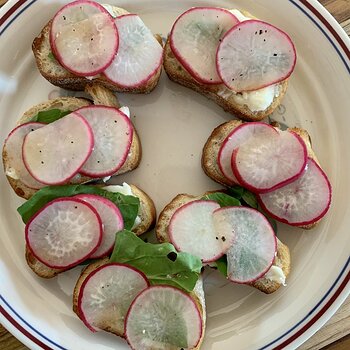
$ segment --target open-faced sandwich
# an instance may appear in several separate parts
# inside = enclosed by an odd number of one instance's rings
[[[155,37],[147,27],[138,15],[129,13],[123,9],[109,5],[101,5],[95,1],[78,0],[63,6],[47,24],[34,40],[32,47],[38,68],[43,77],[56,86],[72,90],[84,90],[85,85],[95,81],[113,91],[137,93],[150,93],[158,83],[161,72],[163,51],[160,36]]]
[[[296,61],[296,52],[292,41],[286,33],[273,25],[257,19],[247,12],[213,7],[194,7],[180,15],[175,22],[170,33],[164,49],[164,68],[170,79],[184,86],[188,87],[213,100],[227,111],[242,119],[249,121],[257,121],[261,120],[273,112],[280,103],[287,90],[288,80],[294,68]]]

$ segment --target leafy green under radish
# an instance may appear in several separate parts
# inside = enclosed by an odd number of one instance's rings
[[[93,332],[107,329],[120,336],[124,336],[124,323],[127,312],[131,304],[137,295],[149,286],[149,284],[144,274],[132,267],[126,265],[114,263],[108,263],[94,270],[86,277],[79,290],[78,299],[78,314],[88,328]]]
[[[32,217],[25,227],[25,235],[27,246],[35,257],[44,264],[52,268],[64,269],[72,267],[87,259],[98,249],[102,239],[102,222],[97,212],[91,205],[76,198],[61,198],[50,202]]]
[[[146,350],[157,349],[161,350],[186,348],[191,349],[195,348],[199,342],[202,335],[202,316],[197,304],[190,295],[170,286],[154,286],[145,290],[138,295],[131,305],[126,318],[125,325],[126,339],[133,350]]]
[[[293,182],[276,190],[259,195],[258,198],[262,208],[277,220],[295,226],[300,226],[313,224],[322,218],[326,214],[330,207],[332,192],[331,186],[327,176],[315,161],[309,158],[305,169],[302,175]]]
[[[255,19],[241,22],[235,26],[226,33],[218,47],[216,58],[217,69],[218,73],[225,85],[234,91],[239,92],[257,90],[281,81],[289,77],[293,71],[296,63],[296,51],[293,43],[290,37],[283,31],[268,23]]]

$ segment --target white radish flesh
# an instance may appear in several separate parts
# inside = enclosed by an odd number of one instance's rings
[[[274,134],[262,134],[257,137],[251,139],[235,150],[232,155],[232,169],[240,184],[253,192],[262,193],[275,189],[293,181],[304,171],[307,159],[307,151],[305,143],[298,135],[293,132],[287,131],[281,131]]]
[[[234,242],[226,254],[228,263],[227,268],[228,277],[231,281],[239,283],[250,283],[262,277],[269,269],[274,261],[277,245],[275,233],[267,220],[261,213],[254,209],[243,207],[225,207],[215,211],[213,215],[218,231],[224,234],[234,231]]]
[[[73,197],[84,201],[88,203],[95,208],[97,212],[101,219],[103,228],[102,240],[100,245],[96,251],[90,256],[91,259],[95,259],[104,257],[109,255],[113,249],[116,237],[116,233],[124,229],[124,225],[123,218],[119,209],[114,203],[107,199],[103,197],[97,195],[87,194],[81,194]]]
[[[264,123],[258,122],[251,122],[242,124],[233,130],[226,138],[223,142],[220,148],[218,155],[218,164],[220,169],[224,176],[234,184],[238,184],[239,182],[234,174],[232,170],[231,163],[232,153],[235,149],[243,144],[253,137],[256,137],[264,133],[269,134],[273,133],[277,133],[276,129],[269,125]]]
[[[207,7],[195,7],[180,15],[174,24],[170,34],[170,46],[175,56],[191,75],[199,82],[205,84],[220,84],[222,81],[218,74],[216,66],[216,52],[219,43],[227,31],[239,22],[237,18],[229,11],[221,8]]]
[[[39,182],[32,177],[25,166],[23,161],[22,154],[22,148],[24,139],[27,134],[44,126],[45,124],[37,122],[30,122],[21,125],[12,130],[8,136],[5,142],[3,152],[6,156],[7,161],[5,170],[7,175],[14,178],[20,181],[28,187],[34,189],[39,189],[45,186],[45,185]]]
[[[93,177],[102,177],[112,175],[120,169],[124,163],[128,155],[131,146],[133,135],[133,128],[129,118],[123,113],[117,109],[112,107],[98,106],[83,107],[75,112],[84,117],[92,128],[95,142],[93,150],[90,156],[81,168],[80,173]]]
[[[202,318],[198,307],[193,299],[187,294],[174,287],[166,286],[153,286],[140,293],[133,302],[128,312],[125,325],[126,338],[131,348],[135,350],[147,350],[156,349],[160,350],[177,349],[192,349],[196,347],[202,335]]]
[[[222,40],[218,48],[216,60],[218,72],[225,85],[234,91],[239,92],[257,90],[262,88],[279,82],[288,78],[294,69],[296,61],[296,53],[295,48],[289,36],[285,33],[272,25],[262,21],[256,20],[248,20],[238,24],[228,31]]]
[[[119,33],[120,41],[118,52],[110,66],[104,72],[105,76],[114,83],[126,88],[137,87],[147,83],[157,72],[162,63],[163,49],[150,30],[145,25],[138,15],[132,14],[128,14],[116,18],[115,23]]]
[[[44,264],[52,268],[68,268],[76,265],[83,261],[96,251],[101,242],[102,236],[102,222],[95,209],[89,204],[78,199],[70,198],[61,198],[50,202],[34,215],[26,225],[25,232],[26,242],[29,248],[35,257]]]
[[[168,230],[171,241],[178,251],[187,252],[200,258],[205,263],[214,261],[223,256],[232,244],[233,234],[229,233],[218,235],[215,228],[212,214],[216,209],[220,208],[219,204],[213,201],[197,200],[184,205],[177,210],[173,215],[170,221]]]
[[[327,212],[330,206],[332,193],[330,183],[326,175],[313,159],[309,158],[304,173],[297,179],[293,182],[274,191],[263,194],[258,196],[260,203],[264,210],[277,220],[281,221],[288,224],[297,226],[308,225],[316,222],[322,218]]]
[[[76,175],[81,167],[91,154],[94,144],[93,134],[91,128],[84,118],[74,112],[73,113],[30,133],[25,137],[23,145],[23,158],[25,166],[31,175],[38,181],[48,185],[61,184],[66,182]]]
[[[124,323],[127,312],[131,304],[138,294],[150,285],[143,273],[129,266],[115,263],[111,263],[102,266],[91,272],[86,278],[80,288],[78,298],[78,314],[88,328],[93,332],[101,329],[105,330],[107,327],[112,331],[120,336],[124,336]]]
[[[90,1],[79,0],[68,4],[57,12],[52,21],[50,35],[50,43],[55,56],[65,68],[77,75],[86,76],[93,76],[100,73],[108,67],[112,61],[117,51],[119,42],[118,33],[111,16],[100,4]]]

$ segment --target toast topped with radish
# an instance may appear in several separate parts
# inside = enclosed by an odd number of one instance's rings
[[[128,232],[124,231],[117,235],[114,251],[110,259],[102,259],[91,264],[83,270],[76,284],[73,295],[73,310],[89,329],[93,332],[104,330],[113,333],[126,339],[132,349],[199,349],[204,336],[206,319],[205,302],[202,281],[200,274],[202,265],[200,259],[187,253],[178,253],[170,243],[154,244],[146,243]],[[110,313],[111,306],[115,312]],[[131,251],[130,246],[134,247]]]
[[[196,91],[217,103],[227,111],[244,120],[251,121],[259,121],[271,114],[280,103],[286,92],[289,76],[293,71],[296,61],[296,52],[291,39],[286,33],[270,24],[256,19],[247,12],[213,7],[194,7],[179,16],[175,22],[170,33],[164,49],[164,69],[171,80]]]
[[[149,231],[155,223],[156,216],[154,204],[150,197],[138,187],[124,183],[122,186],[118,185],[99,186],[95,185],[83,185],[49,186],[40,190],[28,201],[17,209],[26,225],[25,229],[26,245],[26,259],[29,267],[39,276],[43,278],[51,278],[89,259],[97,259],[107,257],[111,254],[114,246],[116,233],[120,232],[124,229],[132,230],[134,234],[139,235]]]
[[[277,238],[270,224],[262,214],[252,207],[242,206],[245,196],[234,198],[224,191],[212,191],[200,196],[184,194],[177,195],[163,210],[159,216],[156,227],[156,234],[159,242],[171,242],[180,251],[185,251],[201,258],[203,264],[216,267],[232,282],[250,285],[267,294],[274,292],[283,284],[290,271],[290,255],[288,247]]]
[[[113,91],[136,93],[149,93],[156,87],[161,73],[163,49],[160,43],[146,26],[138,15],[129,13],[123,9],[108,5],[101,5],[95,1],[78,0],[63,6],[48,23],[34,40],[32,47],[38,68],[43,77],[54,85],[71,90],[84,90],[85,85],[95,81]]]
[[[85,98],[63,97],[48,101],[33,107],[26,112],[19,121],[17,127],[11,131],[4,144],[2,154],[4,170],[10,184],[17,194],[22,197],[28,199],[39,189],[47,185],[70,184],[77,184],[124,173],[133,170],[138,166],[141,159],[141,144],[136,131],[130,119],[130,113],[127,107],[121,108],[114,94],[98,84],[86,85],[86,92],[90,94],[95,104]]]
[[[330,209],[332,191],[330,183],[326,174],[322,169],[312,148],[310,136],[305,129],[293,128],[283,131],[276,127],[259,122],[245,123],[233,120],[222,124],[215,129],[209,137],[203,149],[202,158],[202,166],[205,173],[215,181],[228,187],[233,185],[238,184],[257,194],[260,205],[272,218],[287,224],[307,229],[314,227]]]

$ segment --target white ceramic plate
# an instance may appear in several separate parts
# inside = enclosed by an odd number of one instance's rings
[[[288,280],[288,286],[269,296],[248,287],[228,283],[212,271],[206,278],[208,323],[203,350],[296,348],[326,322],[349,294],[350,212],[349,207],[350,183],[348,177],[350,170],[350,121],[349,117],[350,67],[349,39],[332,17],[314,0],[272,0],[242,1],[221,0],[214,2],[216,6],[245,9],[260,18],[279,26],[290,34],[298,49],[298,62],[282,106],[274,113],[273,118],[291,126],[301,126],[310,132],[315,150],[333,185],[333,205],[327,217],[312,232],[280,225],[279,236],[291,249],[292,271]],[[120,179],[139,185],[153,197],[159,210],[178,193],[201,194],[206,190],[220,187],[205,176],[200,166],[201,148],[214,127],[231,118],[213,103],[193,92],[172,82],[163,74],[159,86],[149,96],[119,95],[121,102],[130,106],[135,124],[140,134],[144,151],[141,167]],[[1,172],[0,223],[0,273],[1,323],[26,345],[34,349],[127,349],[126,343],[121,339],[106,333],[91,334],[71,310],[72,289],[79,272],[78,268],[49,281],[39,279],[27,268],[24,257],[24,239],[23,226],[15,210],[21,202],[8,185],[5,177]],[[66,94],[45,81],[37,71],[31,49],[32,40],[64,1],[38,1],[21,0],[8,2],[0,11],[0,124],[1,144],[22,113],[31,106],[59,94]],[[152,31],[166,36],[175,18],[190,6],[213,5],[214,1],[112,0],[114,4],[140,14]]]

